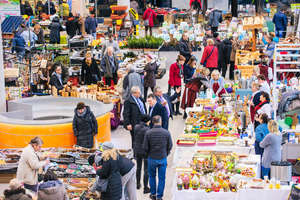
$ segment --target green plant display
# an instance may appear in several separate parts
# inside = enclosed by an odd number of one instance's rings
[[[59,56],[54,59],[55,64],[56,62],[60,63],[64,66],[68,66],[70,61],[69,57],[67,56]]]
[[[146,36],[148,37],[140,38],[132,37],[128,39],[127,43],[127,47],[129,48],[138,49],[157,49],[163,44],[164,40],[162,38],[158,38],[151,36]]]

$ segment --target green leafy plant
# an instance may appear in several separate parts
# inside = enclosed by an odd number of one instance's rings
[[[140,38],[132,37],[128,39],[127,43],[127,47],[129,48],[142,49],[140,48],[153,49],[157,49],[163,44],[164,40],[162,38],[158,38],[151,36],[146,36],[148,37]]]

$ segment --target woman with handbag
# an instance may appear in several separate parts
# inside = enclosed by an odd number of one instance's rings
[[[169,76],[169,78],[168,85],[169,83],[168,90],[169,97],[171,93],[171,89],[174,89],[175,92],[177,88],[181,87],[181,79],[183,76],[183,65],[185,62],[185,57],[181,56],[183,55],[178,55],[176,62],[177,63],[173,63],[170,67]],[[181,115],[183,114],[179,112],[180,100],[180,95],[182,94],[179,94],[179,97],[175,100],[172,103],[173,111],[175,111],[174,115]],[[174,105],[176,105],[176,110],[174,109]]]
[[[102,183],[101,188],[105,183],[106,187],[105,189],[104,187],[101,189],[106,190],[101,192],[101,200],[120,200],[122,197],[122,181],[120,171],[118,158],[118,154],[117,149],[113,148],[112,143],[106,143],[106,145],[103,145],[102,162],[102,168],[101,168],[97,170],[97,174],[101,180],[108,180],[106,181],[102,181]]]
[[[214,46],[214,41],[212,39],[208,39],[207,41],[207,45],[204,49],[203,56],[202,54],[201,64],[205,67],[209,69],[210,71],[211,72],[218,69],[218,50],[216,46]]]
[[[144,13],[143,17],[145,29],[145,35],[147,36],[148,29],[150,33],[150,36],[152,36],[152,28],[154,25],[154,18],[156,18],[157,14],[152,10],[151,5],[152,4],[148,4],[147,7],[147,8]]]

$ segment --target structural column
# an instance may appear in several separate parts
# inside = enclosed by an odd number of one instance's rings
[[[1,19],[0,21],[0,112],[6,112],[6,103],[5,86],[4,70],[3,57],[3,51],[2,36]]]

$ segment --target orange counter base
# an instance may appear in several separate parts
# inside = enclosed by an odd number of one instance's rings
[[[41,137],[44,142],[43,148],[54,147],[70,148],[76,143],[76,139],[73,133],[72,123],[61,124],[53,125],[26,125],[6,124],[0,123],[0,149],[11,148],[22,148],[26,146],[32,138],[37,136]],[[97,141],[100,142],[110,141],[111,137],[110,113],[105,114],[97,118],[98,124],[98,133],[96,137]]]

